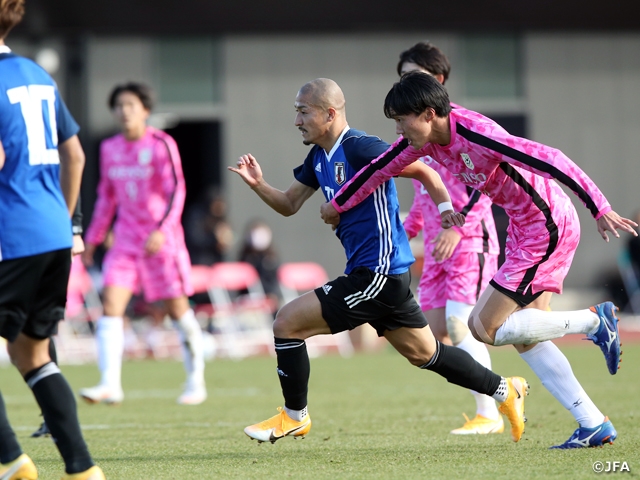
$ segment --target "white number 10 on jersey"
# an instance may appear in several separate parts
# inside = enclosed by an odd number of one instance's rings
[[[60,163],[57,147],[58,143],[55,104],[55,91],[53,86],[45,85],[31,85],[13,88],[6,91],[11,104],[19,103],[25,123],[28,140],[29,160],[30,165],[56,164]]]

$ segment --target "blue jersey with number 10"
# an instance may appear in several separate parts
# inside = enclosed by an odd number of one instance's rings
[[[57,146],[77,133],[79,128],[62,101],[54,81],[43,69],[30,60],[8,53],[0,53],[0,139],[6,156],[4,165],[0,171],[0,261],[29,256],[72,247],[71,220],[60,186],[60,163]]]

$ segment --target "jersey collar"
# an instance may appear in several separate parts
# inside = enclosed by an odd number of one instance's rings
[[[340,145],[344,136],[350,128],[348,124],[343,130],[341,134],[336,141],[330,152],[327,155],[325,151],[325,153],[327,161],[330,161],[333,155]]]
[[[11,53],[11,49],[8,46],[4,45],[0,45],[0,54],[7,53]]]

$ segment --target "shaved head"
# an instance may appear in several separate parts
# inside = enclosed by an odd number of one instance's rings
[[[330,79],[324,78],[318,78],[302,86],[298,95],[300,97],[306,97],[308,103],[326,110],[332,108],[344,115],[345,105],[345,100],[343,92],[336,82]]]

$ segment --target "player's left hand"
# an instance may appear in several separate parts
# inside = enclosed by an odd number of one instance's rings
[[[72,245],[71,252],[72,256],[75,256],[81,254],[85,251],[85,245],[81,235],[77,234],[79,235],[73,235]]]
[[[461,213],[457,213],[451,210],[448,210],[441,213],[441,227],[444,229],[448,229],[453,226],[457,226],[462,227],[466,221],[466,217]]]
[[[432,252],[432,255],[437,262],[441,262],[450,258],[461,239],[461,235],[454,229],[444,229],[439,232],[439,234],[429,242],[435,245]]]
[[[162,247],[165,241],[165,237],[163,233],[159,230],[154,230],[149,236],[146,242],[145,247],[145,252],[150,255],[158,253]]]
[[[324,222],[328,224],[332,225],[332,229],[335,230],[340,222],[340,215],[335,208],[331,202],[327,202],[322,204],[320,210],[321,217]]]
[[[598,230],[602,237],[607,242],[609,242],[609,238],[606,232],[608,231],[612,233],[615,237],[619,238],[620,236],[617,230],[625,231],[635,236],[639,234],[635,231],[634,227],[638,227],[637,223],[629,219],[619,216],[615,211],[610,211],[602,216],[596,221]]]

